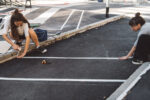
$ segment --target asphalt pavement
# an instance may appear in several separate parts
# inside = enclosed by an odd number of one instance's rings
[[[45,54],[41,54],[37,51],[33,51],[28,53],[26,57],[22,59],[15,59],[7,62],[0,65],[0,96],[2,100],[104,100],[107,98],[122,84],[140,67],[135,65],[131,63],[132,59],[121,61],[116,58],[126,55],[129,51],[133,45],[137,35],[137,32],[133,32],[130,28],[128,24],[129,19],[125,18],[115,22],[110,23],[101,27],[90,30],[83,33],[62,41],[56,42],[55,44],[47,46],[48,52]],[[101,20],[106,19],[104,13],[98,12],[99,10],[105,12],[105,5],[102,3],[87,3],[89,4],[80,3],[82,4],[69,6],[66,8],[62,8],[49,18],[46,21],[40,28],[47,29],[49,33],[47,34],[50,36],[59,32],[65,32],[70,30],[77,29],[78,24],[80,23],[79,28]],[[125,99],[128,100],[148,100],[149,96],[149,92],[148,79],[149,71],[132,90],[128,94]],[[35,6],[36,10],[27,14],[26,16],[30,21],[35,19],[48,10],[52,8],[60,8],[52,6],[44,6],[46,7]],[[111,4],[111,8],[121,8],[117,11],[122,12],[123,7],[131,7],[134,5],[115,4]],[[128,9],[124,10],[130,14],[136,13],[135,11],[131,13],[132,9]],[[42,64],[42,60],[46,60],[47,64]],[[147,12],[147,10],[136,8],[142,11]],[[67,18],[69,18],[66,24],[63,26]],[[144,15],[149,16],[149,13],[144,13]],[[117,15],[115,14],[111,14],[110,17]],[[9,8],[8,11],[12,11],[12,8]],[[80,22],[81,16],[82,18],[81,23]],[[70,16],[71,12],[73,14]],[[6,12],[4,11],[0,13]],[[83,18],[81,15],[83,14]]]
[[[92,82],[87,81],[84,79],[88,79],[90,80],[94,79],[98,80],[100,79],[111,80],[125,80],[139,67],[132,64],[131,61],[132,60],[122,61],[114,59],[91,59],[89,57],[108,57],[106,58],[124,56],[129,51],[132,46],[137,34],[133,32],[128,25],[128,19],[123,19],[118,21],[108,24],[102,27],[90,30],[78,35],[66,40],[61,41],[47,47],[48,51],[46,54],[40,54],[36,51],[30,52],[26,57],[28,58],[19,59],[15,59],[5,63],[1,64],[0,71],[0,76],[10,78],[23,78],[27,79],[26,81],[6,80],[8,81],[1,80],[0,83],[1,88],[0,91],[0,95],[2,100],[10,100],[8,99],[14,100],[18,99],[27,100],[70,100],[104,100],[112,94],[123,82],[98,82],[100,81]],[[28,78],[37,79],[43,78],[52,79],[76,79],[80,80],[81,79],[86,81],[81,82],[76,81],[72,82],[68,81],[28,81]],[[89,59],[53,59],[45,58],[43,57],[88,57]],[[48,64],[41,64],[42,60],[46,60]]]
[[[135,85],[133,89],[130,90],[128,94],[125,98],[125,100],[149,100],[150,96],[150,85],[149,87],[150,81],[149,82],[150,76],[149,78],[150,74],[150,71],[149,71],[144,75],[142,76],[139,82]]]

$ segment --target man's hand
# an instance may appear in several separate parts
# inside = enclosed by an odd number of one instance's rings
[[[119,60],[126,60],[130,57],[126,56],[122,56],[124,57],[120,57]]]

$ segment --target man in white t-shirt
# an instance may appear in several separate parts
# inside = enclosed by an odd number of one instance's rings
[[[120,60],[125,60],[132,56],[133,54],[133,58],[132,63],[135,64],[143,64],[145,62],[149,61],[150,49],[150,23],[145,23],[145,21],[140,15],[140,13],[136,13],[136,16],[132,18],[129,22],[129,24],[131,27],[133,31],[139,31],[139,33],[135,42],[132,48],[126,56],[120,58]]]

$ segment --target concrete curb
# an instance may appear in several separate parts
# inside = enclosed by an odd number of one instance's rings
[[[146,74],[146,72],[150,70],[150,63],[148,62],[145,63],[138,68],[124,83],[113,93],[109,96],[111,97],[109,97],[105,100],[124,100],[124,99],[127,95],[130,90],[135,86],[144,74]]]
[[[79,28],[81,29],[75,30],[77,29],[66,32],[62,33],[59,35],[58,35],[51,37],[46,41],[40,43],[41,46],[46,46],[54,43],[61,40],[69,38],[77,34],[82,33],[88,30],[98,27],[102,26],[106,24],[120,19],[126,17],[123,15],[119,15],[121,16],[116,16],[100,21],[86,26]],[[0,64],[13,59],[17,57],[17,52],[15,51],[11,52],[9,52],[2,55],[0,55]],[[28,51],[28,52],[34,49],[35,47],[34,45],[30,45],[30,47]]]

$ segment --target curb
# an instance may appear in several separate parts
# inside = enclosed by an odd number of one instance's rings
[[[76,29],[66,32],[59,34],[61,35],[52,36],[54,37],[49,37],[48,40],[45,41],[40,43],[41,46],[47,46],[51,44],[53,44],[58,41],[66,39],[76,35],[77,34],[82,33],[88,30],[98,27],[102,26],[108,23],[116,21],[122,18],[126,18],[125,17],[124,15],[119,15],[121,16],[115,16],[101,21],[91,24],[88,25],[80,28],[81,29]],[[4,63],[5,62],[13,59],[17,57],[17,51],[12,51],[14,52],[8,52],[4,54],[0,55],[0,64]],[[32,46],[31,44],[28,50],[28,52],[34,49],[35,47],[36,46],[32,44]]]
[[[142,65],[140,66],[139,67],[125,82],[119,87],[119,88],[115,90],[115,92],[110,95],[106,100],[124,100],[125,98],[133,87],[137,84],[143,75],[147,73],[146,72],[150,70],[150,62],[147,62]]]

